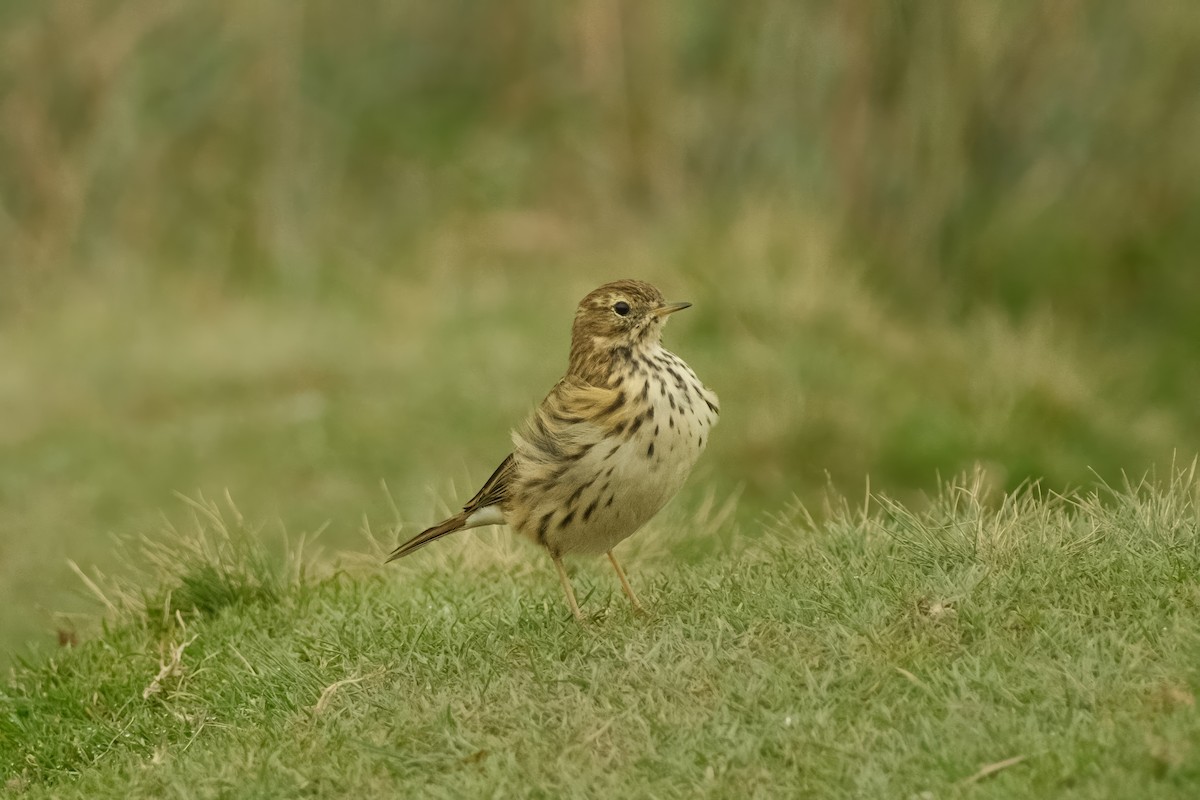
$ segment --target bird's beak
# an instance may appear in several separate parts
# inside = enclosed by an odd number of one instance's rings
[[[662,305],[650,312],[654,317],[664,317],[675,312],[689,308],[692,304],[688,302],[677,302],[675,303],[667,303]]]

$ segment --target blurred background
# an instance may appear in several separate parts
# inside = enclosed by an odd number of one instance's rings
[[[361,549],[363,522],[385,536],[398,517],[411,533],[467,497],[508,451],[508,431],[562,374],[575,302],[605,280],[638,276],[696,307],[673,320],[665,338],[723,398],[723,421],[678,507],[738,495],[737,522],[748,534],[795,497],[818,504],[827,487],[859,497],[867,486],[916,504],[944,478],[981,462],[1002,489],[1033,479],[1054,491],[1190,460],[1200,446],[1200,268],[1200,16],[1190,2],[887,2],[528,0],[476,3],[171,0],[6,0],[0,4],[0,654],[73,628],[70,612],[93,607],[66,561],[118,570],[112,537],[151,533],[186,511],[172,493],[233,496],[247,517],[297,533],[326,525],[325,547]]]

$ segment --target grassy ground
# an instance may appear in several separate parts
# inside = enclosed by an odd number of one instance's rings
[[[1184,486],[1101,507],[1026,504],[1004,547],[966,554],[953,543],[976,511],[942,512],[925,495],[939,478],[982,466],[994,499],[1031,481],[1058,492],[1189,461],[1200,445],[1200,271],[1190,268],[1200,244],[1200,96],[1193,90],[1200,17],[1184,4],[839,4],[762,0],[749,4],[513,1],[465,14],[460,3],[14,0],[0,4],[0,671],[24,662],[7,689],[30,709],[57,670],[83,719],[45,735],[4,708],[10,790],[51,793],[171,780],[178,795],[259,781],[264,793],[428,779],[505,784],[531,774],[548,794],[572,781],[653,780],[658,760],[719,792],[793,778],[862,795],[946,792],[984,765],[1027,756],[976,788],[1122,794],[1143,779],[1166,795],[1195,779],[1193,640],[1172,627],[1195,607],[1168,537],[1189,531]],[[561,625],[554,582],[505,543],[470,554],[469,539],[391,571],[354,560],[372,551],[364,527],[387,545],[462,501],[508,450],[507,432],[562,372],[573,303],[603,280],[643,277],[695,308],[672,320],[666,339],[722,397],[723,418],[693,479],[653,532],[638,537],[658,614],[647,622],[626,617],[602,571],[579,567],[606,616],[590,634]],[[335,558],[354,563],[342,577],[209,592],[186,533],[163,533],[161,520],[186,517],[184,496],[224,497],[227,489],[254,525],[233,525],[232,579],[278,530],[321,531],[320,575]],[[164,621],[123,614],[98,630],[95,596],[70,564],[153,594],[160,581],[207,612]],[[827,488],[856,497],[868,483],[910,510],[774,524],[796,498],[817,510]],[[146,534],[178,550],[182,572],[147,574],[148,554],[121,555],[118,539]],[[146,701],[138,699],[169,649],[191,638],[178,674]],[[460,677],[436,694],[434,677],[471,662],[492,679],[473,695]],[[531,727],[489,700],[519,695]],[[418,635],[412,621],[421,606],[433,622]],[[775,772],[756,773],[752,748]]]
[[[588,563],[575,572],[593,621],[584,628],[570,620],[550,567],[530,549],[498,535],[449,542],[431,560],[407,562],[385,576],[371,563],[320,571],[294,544],[286,559],[239,542],[240,513],[222,503],[195,505],[194,520],[143,554],[155,577],[96,587],[113,609],[103,633],[51,659],[17,670],[0,695],[0,768],[10,792],[27,796],[181,796],[330,797],[418,792],[426,796],[682,796],[1191,797],[1200,778],[1196,754],[1200,725],[1194,695],[1200,689],[1200,484],[1193,469],[1164,484],[1056,498],[1030,493],[988,499],[981,476],[945,488],[920,515],[876,497],[864,508],[838,507],[818,526],[797,510],[777,520],[770,537],[733,543],[711,559],[683,567],[669,557],[671,534],[629,561],[652,612],[634,617],[607,571]],[[731,523],[714,511],[656,526],[659,534],[686,528],[717,535]]]

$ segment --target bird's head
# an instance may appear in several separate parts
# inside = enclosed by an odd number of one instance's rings
[[[585,296],[577,308],[573,329],[571,358],[572,366],[582,365],[584,361],[607,360],[619,352],[629,353],[658,343],[667,318],[670,314],[689,307],[691,303],[681,302],[667,303],[658,289],[647,283],[635,280],[622,280],[603,285]]]

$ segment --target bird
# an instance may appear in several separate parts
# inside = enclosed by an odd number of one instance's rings
[[[400,559],[453,532],[505,523],[546,550],[554,564],[572,614],[580,622],[585,622],[562,559],[567,556],[606,555],[636,613],[644,611],[613,551],[618,544],[638,531],[678,492],[700,456],[719,417],[719,400],[685,361],[662,346],[662,331],[669,316],[692,305],[686,302],[666,302],[657,287],[639,280],[618,280],[591,291],[579,302],[574,318],[566,374],[512,434],[512,451],[458,513],[428,528],[396,547],[386,561]]]

